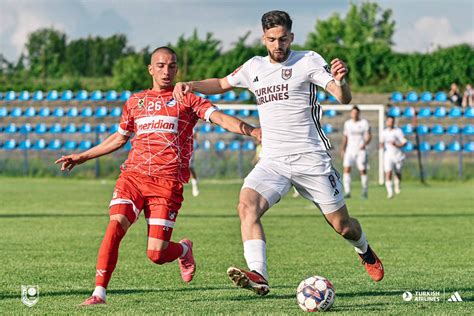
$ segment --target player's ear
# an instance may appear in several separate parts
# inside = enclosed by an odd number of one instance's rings
[[[292,43],[294,40],[294,34],[292,31],[290,34],[290,42]]]
[[[153,69],[151,64],[150,65],[149,64],[147,68],[148,68],[149,75],[150,74],[152,77],[153,75]]]
[[[264,46],[266,44],[265,39],[265,35],[263,34],[261,38],[261,41]]]

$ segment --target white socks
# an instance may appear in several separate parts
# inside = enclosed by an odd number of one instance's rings
[[[187,253],[189,248],[188,247],[186,244],[182,243],[180,243],[183,248],[183,250],[181,256],[178,258],[183,258]]]
[[[93,290],[92,296],[96,296],[101,298],[102,300],[106,301],[106,289],[104,287],[100,286],[96,286],[94,292]]]
[[[368,189],[368,176],[366,175],[361,175],[361,181],[362,189],[364,193],[367,193]]]
[[[350,173],[344,173],[343,176],[343,182],[345,194],[350,194],[351,184],[351,177]]]
[[[356,252],[360,254],[363,254],[367,252],[368,244],[364,232],[362,232],[360,239],[357,241],[346,239],[352,246],[354,246]]]
[[[387,190],[387,196],[388,198],[392,198],[393,196],[393,190],[392,181],[385,181],[385,185]]]
[[[191,178],[192,191],[192,195],[195,197],[199,195],[199,192],[197,179],[193,178]]]
[[[268,275],[266,267],[266,246],[265,241],[258,239],[254,239],[252,240],[248,240],[243,243],[244,247],[244,256],[246,260],[248,268],[255,271],[259,273],[268,281]]]
[[[393,180],[395,192],[396,194],[400,194],[400,181],[398,177],[396,176],[394,176]]]

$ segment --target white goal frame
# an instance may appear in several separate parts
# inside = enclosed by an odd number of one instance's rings
[[[376,145],[378,149],[378,184],[383,186],[384,182],[383,157],[383,149],[378,146],[382,141],[382,133],[384,128],[385,110],[385,106],[382,104],[357,104],[358,108],[362,111],[376,111],[378,114],[378,142]],[[228,109],[241,110],[247,109],[248,110],[257,110],[257,105],[253,104],[216,104],[220,109],[224,110]],[[323,109],[323,110],[350,111],[354,105],[350,104],[346,105],[336,104],[321,104]]]

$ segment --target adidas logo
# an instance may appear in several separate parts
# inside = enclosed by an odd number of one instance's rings
[[[258,82],[259,80],[257,75],[253,80],[253,82]]]
[[[451,297],[446,301],[450,302],[461,302],[463,301],[458,291],[454,292]]]

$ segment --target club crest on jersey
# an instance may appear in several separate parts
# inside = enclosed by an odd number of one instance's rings
[[[326,71],[327,73],[331,74],[331,72],[330,68],[328,64],[324,65],[323,67]]]
[[[176,212],[170,211],[169,214],[169,219],[171,220],[175,219],[176,215]]]
[[[172,99],[167,102],[166,103],[167,106],[170,107],[174,107],[176,104],[176,100],[174,99]]]
[[[287,80],[291,78],[292,74],[292,68],[284,68],[286,69],[282,69],[282,78],[285,80]]]
[[[138,104],[137,103],[138,108],[143,108],[144,104],[144,99],[139,99]]]

